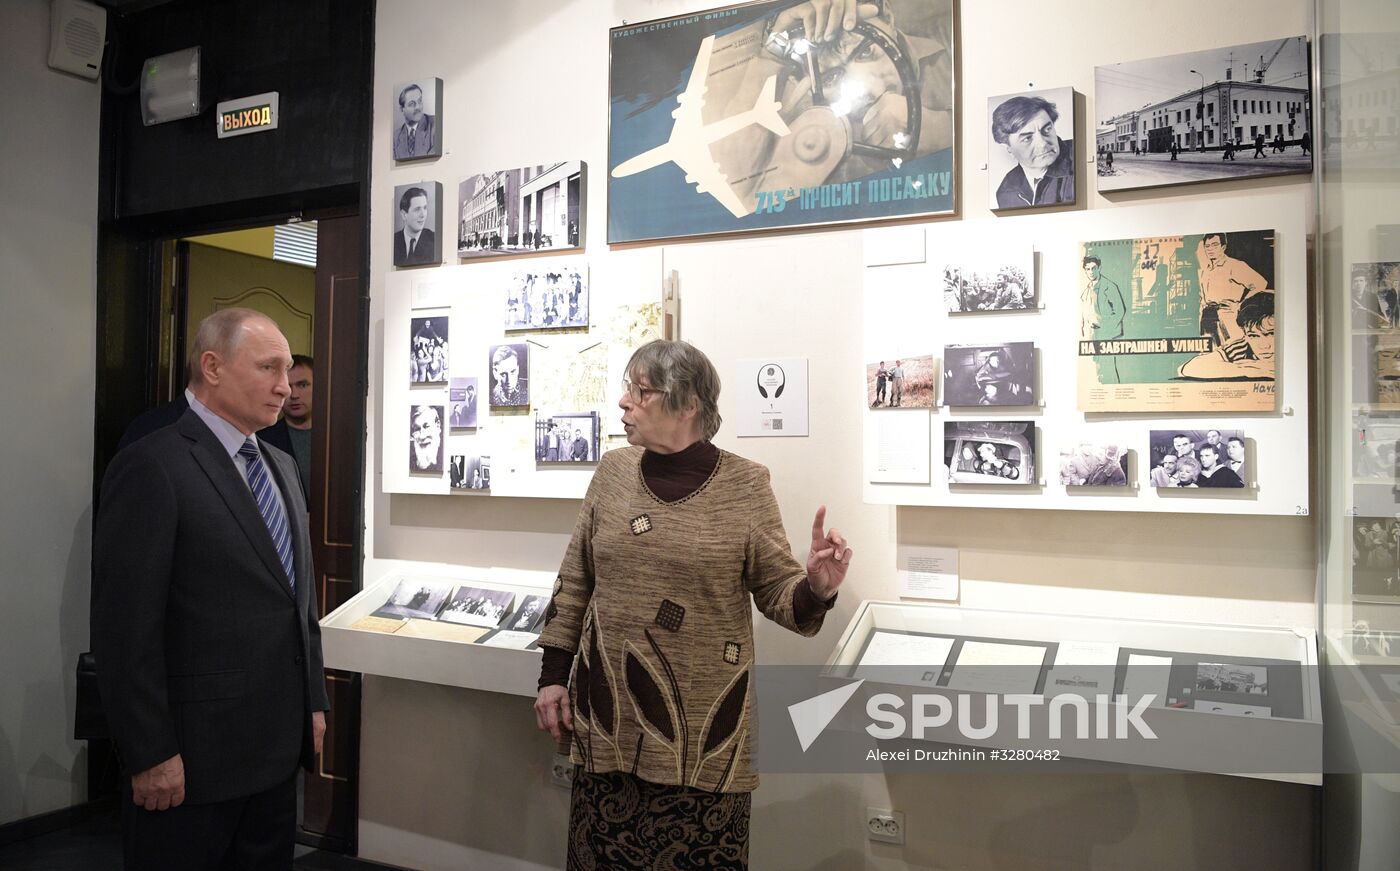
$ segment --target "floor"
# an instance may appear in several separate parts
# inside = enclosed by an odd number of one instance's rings
[[[9,871],[122,871],[120,822],[114,809],[109,813],[98,814],[69,828],[0,847],[0,870]],[[293,871],[364,871],[389,867],[298,846]]]

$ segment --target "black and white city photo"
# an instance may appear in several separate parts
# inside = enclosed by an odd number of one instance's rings
[[[529,360],[528,345],[523,342],[490,346],[488,360],[491,382],[490,405],[494,407],[524,407],[529,405]]]
[[[448,382],[449,343],[449,320],[447,316],[411,317],[410,322],[410,384],[440,384]]]
[[[452,490],[488,491],[490,487],[490,458],[485,456],[452,455],[449,464],[449,483]]]
[[[944,455],[950,484],[1030,485],[1038,483],[1035,474],[1035,427],[1032,421],[945,421]]]
[[[537,413],[535,432],[535,460],[540,463],[597,462],[599,453],[600,439],[600,418],[596,412],[549,414]]]
[[[401,161],[440,156],[442,152],[441,112],[443,91],[442,78],[424,77],[399,83],[393,89],[395,100],[391,114],[394,127],[392,150],[394,161]]]
[[[997,345],[947,346],[943,355],[944,377],[944,403],[949,406],[1026,406],[1035,404],[1034,377],[1034,345],[1030,342],[1011,342]]]
[[[542,251],[558,251],[580,248],[585,220],[583,200],[586,169],[584,162],[577,160],[480,173],[466,177],[459,183],[458,255],[464,259]]]
[[[464,585],[456,590],[440,614],[439,619],[446,622],[479,626],[493,628],[499,625],[512,606],[514,599],[514,594],[508,591],[480,588]]]
[[[1240,430],[1213,428],[1209,429],[1151,430],[1149,456],[1151,467],[1149,478],[1153,488],[1244,488],[1249,478],[1244,432]]]
[[[1244,177],[1311,172],[1314,134],[1310,127],[1311,107],[1309,49],[1307,37],[1298,36],[1095,67],[1097,189],[1102,192]]]
[[[1076,197],[1076,164],[1074,150],[1074,91],[1069,87],[997,96],[988,99],[988,155],[987,166],[991,197],[996,210],[1008,210],[1075,203]]]
[[[1034,250],[1028,245],[999,245],[994,247],[975,246],[958,252],[956,260],[944,264],[943,289],[946,310],[950,313],[974,313],[1025,310],[1034,305]]]
[[[393,264],[402,267],[440,264],[442,260],[440,242],[437,235],[441,222],[442,185],[437,182],[420,182],[415,184],[399,185],[394,188],[394,231]]]
[[[409,473],[435,474],[440,475],[444,469],[444,454],[443,429],[444,407],[440,405],[414,405],[410,408],[409,425]]]
[[[525,597],[503,627],[507,631],[530,632],[539,632],[546,607],[548,603],[548,597],[541,595],[530,595]]]
[[[504,329],[508,331],[543,330],[587,327],[589,322],[588,268],[581,263],[541,262],[539,266],[522,267],[511,276],[504,297]]]
[[[1082,443],[1060,451],[1060,483],[1067,486],[1097,487],[1128,486],[1127,447],[1117,443]]]
[[[449,424],[452,429],[474,428],[478,425],[477,410],[478,388],[476,377],[451,378],[449,385]]]
[[[1234,693],[1253,695],[1268,695],[1267,667],[1262,665],[1247,665],[1231,663],[1209,662],[1199,662],[1197,666],[1195,681],[1195,691]]]
[[[449,583],[404,578],[400,580],[385,604],[374,612],[374,616],[398,618],[434,619],[452,591],[453,585]]]

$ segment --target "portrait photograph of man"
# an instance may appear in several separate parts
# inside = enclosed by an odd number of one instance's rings
[[[437,265],[441,263],[441,252],[436,230],[441,224],[441,184],[436,182],[421,182],[416,184],[396,186],[394,190],[395,209],[393,261],[395,266]]]
[[[444,467],[443,428],[444,406],[426,405],[412,405],[410,412],[409,435],[409,472],[415,473],[441,474]]]
[[[989,134],[987,166],[992,208],[998,210],[1023,209],[1042,206],[1071,204],[1077,201],[1074,150],[1074,92],[1070,87],[991,97],[988,101]]]
[[[395,101],[392,114],[394,128],[393,141],[393,159],[399,161],[440,156],[442,152],[441,131],[442,79],[427,77],[400,83],[394,87]]]
[[[505,344],[491,347],[489,359],[491,383],[490,406],[495,407],[520,407],[529,406],[528,345],[521,344]]]

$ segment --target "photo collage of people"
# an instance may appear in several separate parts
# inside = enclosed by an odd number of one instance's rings
[[[374,631],[469,642],[521,649],[534,648],[543,625],[548,597],[541,595],[518,595],[511,591],[445,580],[404,578],[398,580],[385,602],[363,620],[363,627]]]

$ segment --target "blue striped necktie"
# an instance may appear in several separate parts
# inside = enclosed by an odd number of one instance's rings
[[[289,526],[284,510],[277,498],[271,481],[256,445],[250,436],[237,453],[245,458],[248,482],[261,514],[270,534],[291,587],[295,590],[295,580],[292,544]]]

